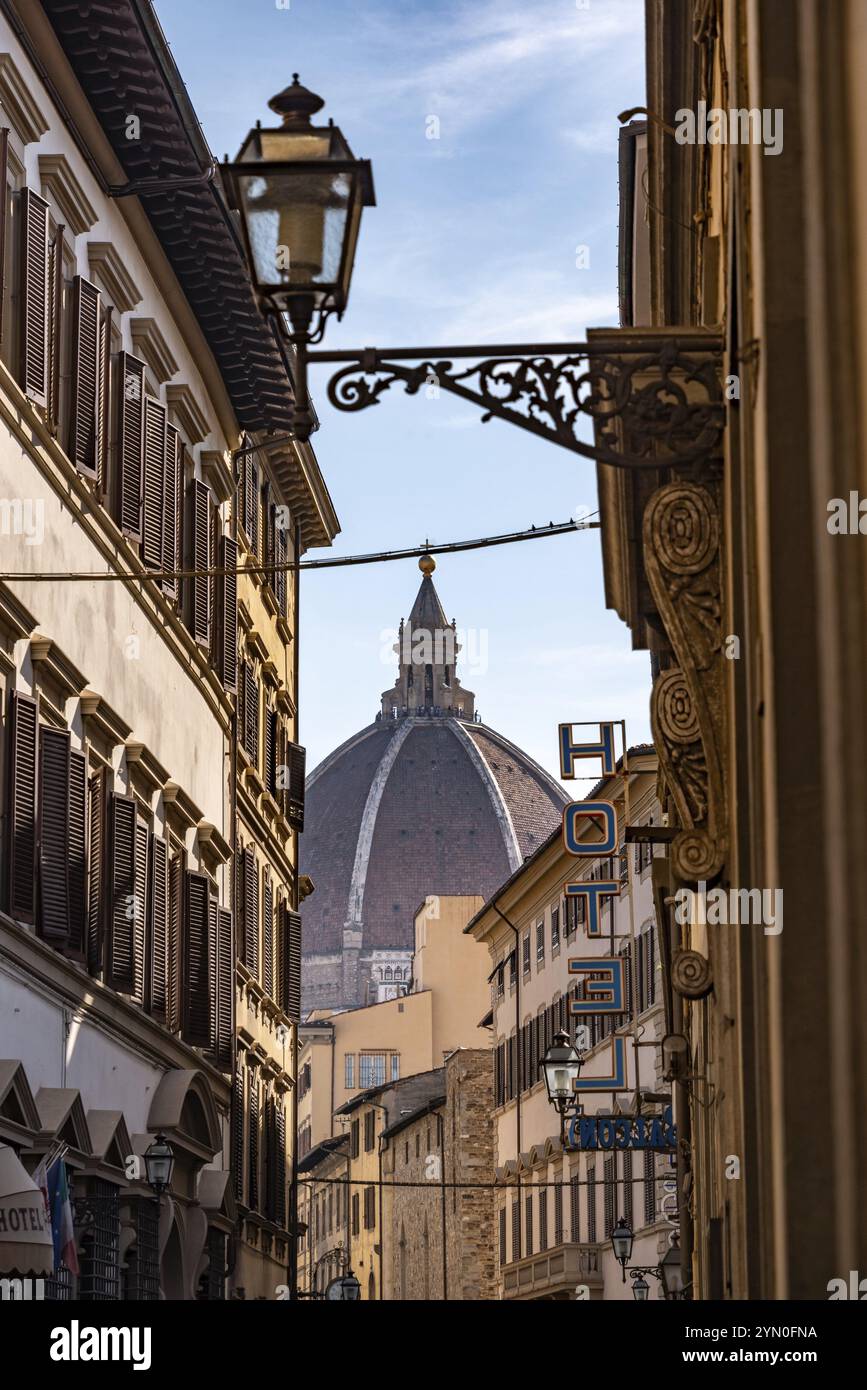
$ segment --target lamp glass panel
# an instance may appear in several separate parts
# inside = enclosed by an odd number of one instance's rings
[[[289,289],[315,288],[336,283],[340,273],[352,185],[350,175],[317,170],[310,173],[243,175],[239,181],[256,279],[260,285],[284,285]]]

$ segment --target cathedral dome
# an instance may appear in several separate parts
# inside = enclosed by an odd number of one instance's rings
[[[307,783],[304,833],[301,843],[301,870],[311,878],[316,889],[303,903],[303,1007],[351,1007],[398,993],[409,978],[415,913],[428,895],[489,895],[553,832],[568,798],[557,782],[517,746],[477,719],[473,693],[463,688],[454,669],[459,648],[454,625],[447,622],[431,577],[435,562],[427,555],[420,563],[424,577],[408,623],[401,625],[397,647],[399,673],[394,688],[384,693],[377,720],[341,745],[312,772]]]

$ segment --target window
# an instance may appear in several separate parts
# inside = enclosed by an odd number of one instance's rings
[[[497,968],[496,977],[496,996],[499,1000],[505,996],[505,962],[501,962]]]
[[[633,1226],[633,1187],[632,1182],[633,1160],[632,1150],[622,1150],[621,1159],[623,1168],[622,1179],[622,1199],[618,1204],[619,1214],[623,1214],[631,1230]]]
[[[350,1090],[355,1089],[355,1054],[345,1054],[344,1060],[345,1076],[344,1083],[345,1089]]]
[[[514,949],[508,957],[509,969],[509,978],[510,990],[515,990],[517,979],[517,956]]]
[[[372,1151],[375,1145],[376,1131],[376,1110],[370,1109],[365,1112],[364,1119],[364,1148],[366,1153]]]
[[[595,1244],[597,1239],[596,1202],[596,1183],[595,1166],[587,1168],[587,1237],[588,1243]]]
[[[644,1225],[652,1224],[656,1218],[655,1167],[655,1158],[653,1150],[645,1149],[643,1157],[644,1161]]]
[[[359,1125],[359,1120],[356,1119],[351,1122],[350,1131],[350,1157],[354,1159],[358,1157],[360,1152]]]
[[[536,955],[537,967],[544,964],[545,956],[544,920],[540,920],[536,926]]]
[[[530,949],[530,933],[526,932],[522,939],[522,972],[525,977],[530,973],[531,966]]]
[[[639,874],[643,873],[651,864],[653,857],[653,846],[652,842],[641,841],[635,844],[634,855],[634,862],[635,872]]]
[[[499,1260],[501,1266],[506,1263],[507,1253],[507,1234],[506,1230],[507,1220],[506,1206],[502,1206],[499,1212]]]
[[[359,1063],[359,1076],[360,1088],[364,1090],[385,1084],[386,1078],[386,1053],[361,1053]]]
[[[519,1201],[516,1197],[512,1202],[511,1217],[511,1255],[512,1261],[516,1261],[520,1259],[521,1255],[521,1237],[520,1214],[520,1205]]]
[[[525,1236],[526,1242],[524,1254],[528,1256],[534,1254],[533,1207],[533,1194],[529,1192],[525,1198]]]
[[[578,1172],[571,1174],[570,1183],[570,1239],[572,1243],[578,1243],[580,1239],[580,1189]]]
[[[390,1077],[391,1081],[395,1081],[399,1079],[400,1069],[400,1059],[399,1054],[396,1053],[391,1055],[390,1064]]]
[[[353,1237],[359,1235],[360,1231],[360,1222],[359,1218],[360,1198],[358,1192],[352,1194],[351,1203],[351,1228]]]
[[[376,1190],[375,1185],[371,1184],[365,1187],[364,1194],[364,1225],[365,1229],[370,1230],[374,1229],[376,1224]]]
[[[564,1236],[563,1215],[563,1190],[562,1181],[558,1181],[558,1183],[554,1190],[554,1241],[556,1247],[563,1243]]]
[[[546,1185],[540,1185],[538,1191],[538,1213],[539,1253],[544,1253],[548,1247],[548,1190]]]
[[[604,1216],[603,1239],[609,1239],[614,1227],[616,1211],[615,1192],[616,1188],[615,1177],[615,1164],[614,1155],[609,1155],[603,1161],[603,1181],[604,1185],[603,1202]]]
[[[556,953],[559,949],[560,945],[560,910],[559,905],[554,905],[551,910],[551,946],[552,954]]]

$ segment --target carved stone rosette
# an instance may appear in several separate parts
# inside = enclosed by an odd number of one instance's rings
[[[702,485],[679,480],[665,485],[652,495],[643,514],[644,562],[650,589],[676,661],[656,678],[651,698],[651,723],[666,787],[683,828],[672,844],[673,868],[683,883],[711,882],[722,870],[726,855],[726,810],[725,806],[720,527],[717,486],[712,482]]]

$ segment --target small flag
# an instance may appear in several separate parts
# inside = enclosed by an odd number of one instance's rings
[[[57,1159],[48,1170],[48,1189],[54,1250],[54,1265],[57,1270],[62,1263],[75,1275],[80,1274],[74,1232],[73,1214],[70,1200],[65,1163],[63,1159]]]

